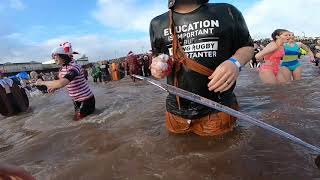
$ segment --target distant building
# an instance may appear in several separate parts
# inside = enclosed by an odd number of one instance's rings
[[[15,74],[21,72],[32,72],[30,71],[45,72],[58,71],[59,67],[55,62],[54,60],[50,60],[42,63],[34,61],[22,63],[14,63],[8,62],[1,64],[0,65],[0,71],[6,74],[10,75]],[[82,56],[82,57],[76,60],[76,63],[83,66],[90,64],[89,61],[88,57],[85,55]]]
[[[35,71],[39,71],[54,70],[58,69],[58,66],[55,64],[40,64],[42,63],[31,61],[33,62],[19,63],[8,63],[0,64],[0,71],[1,71],[7,74],[17,73],[25,71],[26,72]]]
[[[47,61],[41,63],[43,64],[55,64],[55,60],[51,59],[53,60],[49,60]]]
[[[84,65],[85,65],[89,64],[89,60],[87,56],[84,54],[83,56],[76,60],[76,63],[83,66]]]

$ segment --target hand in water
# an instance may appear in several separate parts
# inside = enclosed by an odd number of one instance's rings
[[[43,81],[40,79],[39,79],[34,83],[32,83],[36,86],[41,86]]]
[[[152,61],[152,63],[150,67],[152,76],[153,76],[158,79],[161,79],[165,77],[171,72],[171,68],[172,68],[169,63],[169,61],[171,61],[169,56],[165,54],[162,54],[158,56],[153,58]]]
[[[207,78],[211,80],[210,83],[209,81],[208,87],[210,91],[219,92],[224,92],[230,89],[233,85],[237,79],[239,72],[239,70],[237,66],[232,62],[228,60],[219,65],[210,77]]]

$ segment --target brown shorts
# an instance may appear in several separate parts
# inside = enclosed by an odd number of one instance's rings
[[[231,131],[235,128],[236,124],[236,120],[237,118],[231,116],[223,112],[215,113],[210,114],[201,118],[190,120],[174,115],[168,112],[166,112],[166,126],[169,131],[173,133],[185,133],[192,132],[198,135],[203,136],[212,136],[221,135]],[[230,107],[236,110],[240,109],[239,108],[238,104],[237,104]]]

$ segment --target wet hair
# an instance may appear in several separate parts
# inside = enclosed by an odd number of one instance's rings
[[[290,32],[288,30],[284,29],[276,29],[272,34],[271,36],[274,41],[277,39],[276,36],[280,36],[281,35],[285,32]]]
[[[62,65],[66,65],[69,64],[72,60],[72,59],[69,55],[63,54],[57,54],[62,60],[63,58],[64,64]]]

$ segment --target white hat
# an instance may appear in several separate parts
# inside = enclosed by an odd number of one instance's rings
[[[72,55],[73,53],[73,52],[72,48],[71,43],[67,42],[60,44],[60,46],[54,49],[53,49],[52,53],[53,55],[58,54]]]
[[[131,51],[129,51],[127,55],[127,56],[131,56],[135,54]]]

